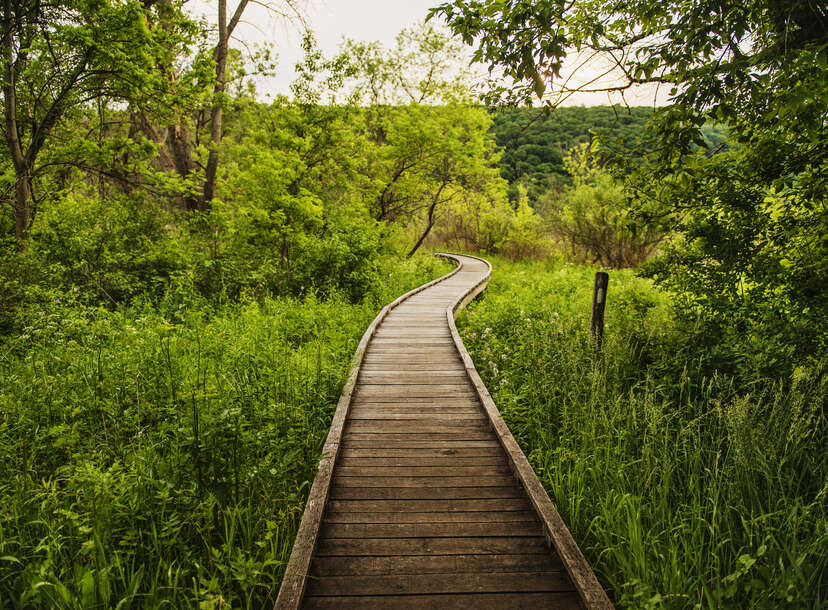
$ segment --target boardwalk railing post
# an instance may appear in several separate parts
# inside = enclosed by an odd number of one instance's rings
[[[604,314],[609,277],[607,273],[603,272],[596,272],[595,277],[590,326],[590,337],[596,354],[600,354],[602,341],[604,324]]]

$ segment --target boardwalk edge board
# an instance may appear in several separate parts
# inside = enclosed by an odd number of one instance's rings
[[[511,433],[478,373],[471,358],[456,328],[455,317],[461,310],[487,287],[492,271],[491,263],[482,258],[463,255],[481,261],[489,267],[486,275],[451,307],[446,313],[451,334],[472,383],[501,445],[506,453],[509,466],[529,497],[531,503],[541,521],[548,542],[554,547],[587,609],[612,609],[613,605],[550,499],[533,469]],[[442,257],[458,260],[448,253],[437,253]]]
[[[344,427],[350,406],[353,393],[368,344],[373,337],[378,327],[390,311],[414,295],[453,276],[462,269],[462,263],[454,257],[444,256],[457,264],[456,268],[447,274],[412,290],[406,293],[384,307],[365,331],[352,359],[350,372],[337,405],[329,432],[324,445],[316,476],[312,484],[288,564],[275,605],[279,609],[295,609],[300,607],[304,594],[313,554],[319,534],[325,506],[329,497],[334,466],[339,453]]]

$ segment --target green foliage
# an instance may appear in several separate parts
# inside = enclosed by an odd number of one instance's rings
[[[627,270],[610,275],[602,358],[593,356],[588,334],[593,271],[587,267],[494,261],[495,272],[486,297],[458,317],[461,334],[500,410],[582,550],[617,606],[624,608],[822,608],[826,596],[828,504],[826,493],[828,431],[822,401],[827,390],[824,364],[799,369],[790,380],[762,379],[749,383],[721,374],[705,377],[698,364],[684,356],[691,350],[667,295]]]
[[[652,112],[652,108],[642,107],[625,108],[604,106],[588,107],[561,107],[548,114],[543,109],[527,108],[491,108],[493,123],[492,128],[497,144],[504,149],[499,164],[502,176],[510,183],[509,196],[513,202],[517,201],[517,189],[520,184],[526,188],[532,206],[550,188],[554,190],[571,182],[569,173],[564,165],[564,158],[569,150],[583,143],[590,143],[596,134],[632,145],[637,142]]]
[[[604,267],[615,268],[636,267],[647,260],[665,237],[665,232],[657,223],[647,223],[633,213],[622,183],[615,180],[611,175],[592,164],[591,145],[583,144],[569,152],[565,166],[573,177],[574,185],[558,193],[549,191],[537,204],[548,219],[554,235],[567,250],[572,259],[599,264]]]
[[[790,375],[797,365],[809,366],[824,359],[826,347],[828,261],[828,214],[825,203],[828,193],[828,138],[825,133],[828,116],[828,16],[822,4],[810,2],[727,1],[723,3],[582,0],[575,2],[513,0],[453,3],[435,9],[466,42],[477,45],[476,56],[520,81],[513,89],[514,98],[525,101],[543,93],[537,79],[559,72],[566,44],[592,52],[611,52],[618,65],[619,83],[610,88],[619,91],[644,82],[669,87],[672,104],[654,114],[642,144],[628,151],[604,144],[604,160],[643,209],[637,210],[642,222],[656,222],[680,234],[659,262],[649,268],[651,277],[680,296],[684,324],[699,329],[693,341],[700,349],[697,356],[708,361],[708,370],[738,370],[742,376]],[[716,146],[710,122],[725,125],[731,147]]]
[[[417,258],[401,263],[386,260],[377,268],[367,300],[355,305],[336,293],[328,299],[283,297],[212,307],[187,293],[170,294],[160,308],[134,307],[113,312],[84,306],[69,295],[33,311],[21,333],[0,342],[0,498],[0,600],[9,608],[145,607],[260,607],[272,603],[288,558],[327,430],[356,344],[379,307],[405,291],[447,271],[449,266],[432,258]]]

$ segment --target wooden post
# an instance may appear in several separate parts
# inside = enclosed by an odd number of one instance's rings
[[[595,277],[590,326],[590,333],[596,353],[600,353],[603,334],[604,320],[604,314],[608,284],[609,277],[607,273],[603,272],[596,272]]]

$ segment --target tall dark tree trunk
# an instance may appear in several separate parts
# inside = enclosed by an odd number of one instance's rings
[[[10,0],[4,0],[2,23],[2,45],[4,69],[3,95],[4,99],[5,138],[15,172],[15,196],[13,206],[15,221],[15,236],[21,253],[27,249],[29,225],[31,221],[31,212],[30,165],[28,157],[23,151],[20,139],[17,118],[16,78],[14,52],[16,23]]]
[[[219,157],[219,149],[222,137],[223,104],[223,95],[225,91],[226,69],[228,50],[228,32],[226,0],[218,0],[218,18],[219,40],[215,51],[216,71],[216,82],[214,88],[213,104],[211,111],[211,145],[205,175],[202,203],[202,208],[207,210],[210,206],[215,194],[215,183]]]

